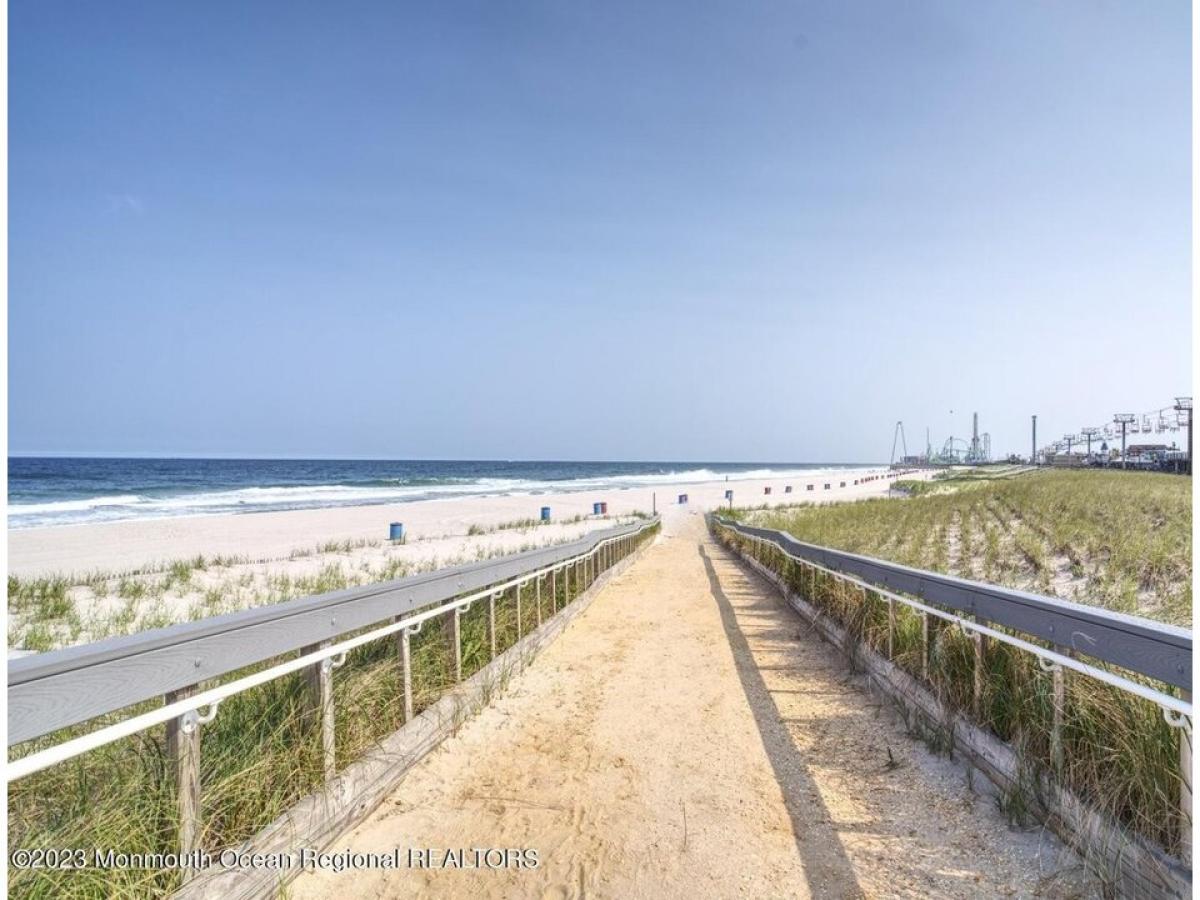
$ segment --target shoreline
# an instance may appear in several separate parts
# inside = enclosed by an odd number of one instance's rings
[[[702,468],[664,471],[615,471],[621,464],[579,464],[605,466],[605,471],[589,472],[578,468],[571,476],[555,477],[565,464],[547,462],[528,472],[487,462],[462,473],[407,472],[391,478],[380,471],[330,471],[323,473],[329,480],[287,482],[288,472],[282,470],[257,473],[262,480],[246,481],[244,472],[209,473],[212,484],[191,484],[188,490],[168,478],[190,479],[192,472],[152,473],[127,483],[128,473],[108,473],[109,484],[78,488],[78,495],[61,496],[50,490],[46,496],[32,497],[30,483],[40,483],[35,473],[10,473],[7,521],[9,531],[65,526],[93,526],[121,522],[390,505],[453,499],[478,500],[499,497],[534,497],[593,491],[614,491],[628,489],[669,490],[712,481],[742,482],[751,480],[816,478],[828,473],[879,469],[880,464],[744,464],[749,467],[724,472],[718,463],[699,464]],[[55,472],[54,478],[94,480],[100,473],[87,471],[73,475]],[[311,471],[301,477],[313,478]]]
[[[9,574],[23,578],[143,570],[202,555],[247,558],[257,561],[284,558],[328,541],[386,541],[389,522],[403,522],[410,542],[470,534],[472,528],[489,530],[500,524],[538,518],[541,506],[551,506],[551,523],[591,516],[593,502],[607,502],[610,518],[657,511],[671,515],[683,510],[709,510],[724,504],[724,490],[733,489],[735,505],[823,503],[886,495],[891,480],[887,466],[866,468],[824,469],[784,478],[714,480],[528,494],[506,494],[246,513],[228,513],[124,520],[115,522],[65,524],[12,529],[8,531]],[[679,494],[687,494],[690,502],[684,507],[676,502]]]

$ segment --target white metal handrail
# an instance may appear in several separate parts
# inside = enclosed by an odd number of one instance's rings
[[[46,768],[176,718],[188,717],[184,724],[191,727],[212,720],[220,703],[227,698],[313,665],[339,657],[343,660],[348,651],[409,628],[419,629],[426,620],[468,606],[476,600],[496,594],[568,567],[593,556],[603,547],[641,534],[658,523],[650,522],[640,526],[636,531],[599,541],[590,550],[443,604],[351,638],[337,642],[279,664],[107,726],[9,762],[5,769],[7,781],[12,782]],[[199,717],[198,710],[208,706],[208,713]]]
[[[730,528],[728,524],[715,517],[711,521],[742,539],[755,541],[799,564],[821,571],[864,589],[904,604],[919,611],[953,623],[963,630],[975,632],[1026,651],[1053,665],[1070,669],[1152,702],[1162,708],[1166,720],[1170,725],[1190,728],[1194,705],[1190,702],[1050,649],[1044,648],[1020,638],[883,588],[842,572],[837,571],[789,553],[777,544],[764,538]],[[1188,720],[1173,717],[1171,713]]]

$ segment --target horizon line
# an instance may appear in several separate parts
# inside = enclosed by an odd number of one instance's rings
[[[530,463],[677,463],[731,465],[826,465],[830,464],[875,465],[887,465],[891,463],[881,461],[845,460],[765,460],[743,459],[734,460],[667,458],[623,458],[607,459],[512,457],[416,457],[293,455],[175,453],[171,454],[108,452],[38,451],[9,451],[8,459],[102,459],[177,460],[274,461],[308,461],[419,462]]]

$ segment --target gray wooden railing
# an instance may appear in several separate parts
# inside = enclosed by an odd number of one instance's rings
[[[822,572],[877,594],[888,603],[888,617],[885,659],[893,659],[897,628],[896,603],[907,603],[921,615],[921,678],[929,681],[932,617],[949,618],[971,636],[974,648],[972,710],[978,718],[985,689],[987,640],[999,640],[1036,655],[1053,679],[1053,719],[1050,730],[1051,755],[1056,772],[1064,769],[1065,669],[1071,669],[1159,705],[1167,723],[1178,730],[1180,780],[1178,801],[1181,817],[1181,857],[1190,868],[1192,795],[1191,779],[1192,633],[1183,628],[1045,596],[915,568],[800,541],[785,532],[742,524],[720,515],[709,514],[710,527],[746,541],[761,564],[765,553],[778,553],[811,573]],[[1145,676],[1160,684],[1147,683],[1135,675]]]
[[[1086,655],[1188,691],[1192,688],[1192,633],[1183,628],[1037,594],[910,567],[865,556],[802,542],[785,532],[741,524],[716,515],[714,521],[736,533],[767,542],[788,555],[834,572],[847,574],[884,589],[907,594],[983,622],[1018,631],[1054,645],[1063,652]]]
[[[363,587],[337,591],[17,659],[8,662],[8,746],[14,745],[147,700],[161,698],[263,661],[316,646],[470,592],[587,553],[602,542],[636,533],[646,525],[641,522],[597,531],[573,542]]]

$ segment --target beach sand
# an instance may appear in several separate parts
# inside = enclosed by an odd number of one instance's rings
[[[566,897],[694,898],[721,897],[864,898],[1097,897],[1073,854],[1043,830],[1012,830],[979,777],[972,782],[964,764],[935,755],[908,731],[904,719],[864,690],[839,651],[818,639],[770,583],[750,571],[708,535],[699,516],[678,511],[635,565],[602,588],[593,602],[483,711],[412,768],[383,804],[328,846],[330,852],[386,853],[401,847],[401,868],[311,872],[285,889],[296,900],[336,897]],[[407,866],[409,849],[527,848],[538,853],[538,867]]]
[[[356,586],[379,583],[422,572],[571,541],[657,509],[668,520],[724,505],[724,491],[732,488],[736,505],[848,501],[886,494],[895,475],[882,470],[847,470],[789,481],[724,480],[636,489],[446,499],[396,504],[118,522],[11,530],[9,536],[10,586],[8,652],[39,652]],[[396,545],[387,540],[389,522],[405,523],[407,542]],[[607,516],[591,516],[593,502],[608,502]],[[536,522],[541,506],[553,509],[549,525]],[[679,504],[678,495],[687,493],[688,503]]]
[[[671,511],[677,505],[677,495],[687,493],[689,508],[713,509],[725,504],[724,490],[733,489],[735,505],[783,504],[808,501],[821,503],[886,495],[891,480],[885,467],[870,470],[856,469],[792,479],[714,481],[580,492],[443,499],[402,503],[245,514],[168,518],[9,530],[9,574],[21,577],[130,571],[164,566],[172,561],[201,555],[247,558],[253,560],[280,559],[330,541],[386,541],[389,522],[404,522],[410,541],[466,535],[472,525],[486,529],[513,520],[536,519],[542,506],[550,506],[554,522],[592,514],[592,502],[607,501],[609,516]],[[855,479],[876,478],[855,486]],[[789,483],[794,492],[784,493]]]

